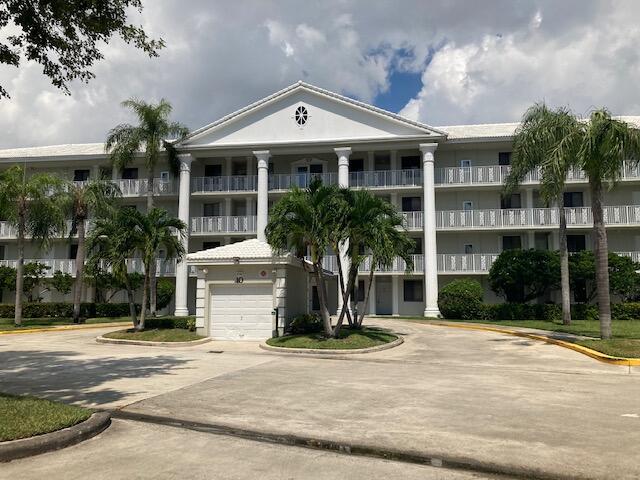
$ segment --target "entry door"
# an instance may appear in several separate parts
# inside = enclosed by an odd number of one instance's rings
[[[392,285],[391,278],[381,277],[377,277],[375,283],[375,289],[376,309],[375,314],[380,315],[388,315],[392,314]]]
[[[210,336],[219,340],[264,340],[270,338],[273,332],[272,318],[273,302],[273,289],[272,284],[242,284],[214,285],[210,292],[209,314],[210,328]]]

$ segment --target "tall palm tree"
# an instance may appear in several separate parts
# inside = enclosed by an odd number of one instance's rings
[[[138,119],[138,125],[122,124],[116,126],[108,134],[105,146],[106,151],[109,152],[114,167],[121,170],[129,164],[139,155],[144,157],[147,170],[146,195],[147,199],[147,212],[151,211],[154,206],[154,181],[156,167],[164,150],[171,170],[176,177],[179,170],[179,162],[176,151],[171,140],[178,140],[184,138],[188,133],[187,127],[180,123],[168,120],[173,106],[166,100],[162,98],[158,104],[148,103],[138,99],[130,99],[121,103],[123,107],[133,110]],[[156,314],[156,289],[155,264],[152,268],[151,287],[151,316]]]
[[[342,215],[346,208],[344,199],[336,186],[326,186],[319,180],[313,180],[307,189],[294,188],[285,194],[279,202],[274,205],[266,229],[266,235],[268,242],[277,252],[293,252],[298,257],[303,259],[306,253],[309,252],[313,270],[316,282],[324,333],[326,337],[335,337],[335,332],[332,326],[327,304],[327,293],[323,265],[323,261],[326,251],[331,248],[335,230],[342,227]]]
[[[601,338],[606,339],[611,338],[611,317],[607,235],[604,221],[603,202],[606,187],[612,187],[621,177],[625,162],[637,165],[640,160],[640,129],[613,118],[604,108],[591,113],[589,121],[586,125],[580,153],[580,163],[589,178],[591,194],[595,253],[596,259],[596,282]]]
[[[78,240],[76,258],[76,280],[74,286],[73,300],[74,304],[73,311],[73,319],[76,324],[80,321],[80,310],[82,290],[84,280],[86,222],[90,215],[108,215],[113,207],[114,199],[120,196],[120,191],[117,185],[108,181],[90,180],[85,182],[67,182],[65,190],[66,209],[72,220],[71,232],[76,232]]]
[[[564,188],[567,175],[570,169],[577,165],[582,136],[583,126],[568,109],[561,107],[552,111],[543,103],[538,103],[529,108],[524,115],[521,123],[516,132],[512,157],[511,170],[506,180],[504,190],[506,194],[513,192],[522,182],[527,174],[539,169],[542,175],[540,193],[545,204],[557,203],[559,214],[559,227],[562,311],[563,323],[569,326],[571,322],[568,249],[567,244],[566,214],[564,206]]]
[[[144,276],[142,306],[138,327],[139,331],[144,329],[149,288],[151,279],[152,266],[155,267],[157,250],[161,248],[165,251],[165,262],[172,259],[181,260],[186,253],[182,241],[187,227],[185,223],[175,217],[171,217],[165,209],[154,208],[145,215],[136,212],[132,214],[137,217],[136,222],[140,231],[140,243],[138,247],[140,251],[145,269]]]
[[[366,246],[371,252],[371,264],[369,273],[368,284],[364,299],[364,307],[360,315],[354,319],[354,327],[359,328],[362,326],[370,294],[375,270],[383,270],[389,268],[393,265],[396,258],[402,258],[405,263],[407,272],[412,271],[414,267],[412,253],[415,244],[413,240],[409,237],[404,229],[402,216],[396,213],[395,215],[383,216],[377,218],[371,226],[370,233],[367,237]]]
[[[60,178],[49,174],[36,174],[27,178],[26,169],[21,166],[13,166],[0,174],[0,216],[8,221],[17,231],[17,244],[18,256],[16,270],[15,325],[22,325],[22,302],[24,275],[24,250],[26,236],[38,242],[41,248],[47,249],[53,237],[63,234],[66,226],[63,203],[61,196],[63,183]]]

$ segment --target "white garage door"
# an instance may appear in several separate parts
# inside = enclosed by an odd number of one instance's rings
[[[222,340],[263,340],[272,337],[272,319],[273,301],[271,284],[234,284],[232,285],[213,285],[211,292],[209,317],[211,322],[210,326],[211,338]]]

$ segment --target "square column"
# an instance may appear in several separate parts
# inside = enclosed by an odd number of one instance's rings
[[[257,239],[263,242],[267,242],[265,231],[268,220],[268,162],[271,155],[267,149],[262,151],[254,151],[253,153],[257,159],[257,198],[256,225]]]
[[[393,275],[392,278],[392,316],[399,316],[399,311],[400,289],[400,277],[397,275]]]
[[[339,148],[333,148],[338,158],[338,186],[342,188],[349,188],[349,157],[352,152],[351,147],[341,147]],[[339,251],[340,255],[338,260],[341,264],[344,276],[345,283],[347,282],[348,272],[350,266],[350,262],[347,254],[349,245],[347,241],[340,245]],[[338,279],[338,315],[343,307],[343,299],[342,290]]]
[[[194,157],[190,154],[178,154],[180,164],[179,185],[178,218],[186,224],[187,228],[184,235],[181,240],[185,250],[188,254],[190,226],[189,210],[190,198],[190,178],[191,164]],[[176,269],[175,316],[187,316],[189,313],[187,304],[188,290],[188,267],[185,261],[177,262]]]
[[[435,195],[434,178],[435,173],[434,162],[435,162],[434,153],[437,147],[437,143],[427,143],[419,145],[423,158],[423,212],[424,250],[424,273],[425,305],[424,316],[430,318],[437,318],[441,316],[438,305],[437,248],[436,225]]]

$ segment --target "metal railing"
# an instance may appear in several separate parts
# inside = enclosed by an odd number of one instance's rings
[[[118,179],[114,181],[119,187],[123,197],[144,196],[147,194],[147,179]],[[167,195],[176,194],[178,191],[176,183],[174,180],[164,180],[160,178],[155,178],[153,182],[154,195]]]
[[[226,192],[253,192],[257,191],[257,175],[238,175],[236,176],[197,177],[191,178],[191,193],[197,193]]]
[[[418,169],[408,169],[406,170],[389,170],[371,171],[353,172],[349,173],[349,186],[353,188],[368,188],[403,187],[418,187],[423,185],[422,170]]]
[[[311,173],[289,174],[273,174],[269,176],[269,190],[287,190],[293,187],[304,188],[308,187],[312,180],[317,178],[321,179],[324,184],[330,185],[334,185],[338,183],[337,173],[333,172],[328,172],[326,173]]]
[[[256,233],[256,216],[214,216],[210,217],[191,217],[191,234],[226,233]]]
[[[408,230],[419,230],[423,228],[423,212],[419,211],[412,212],[401,212],[403,217],[403,221],[404,227]]]

